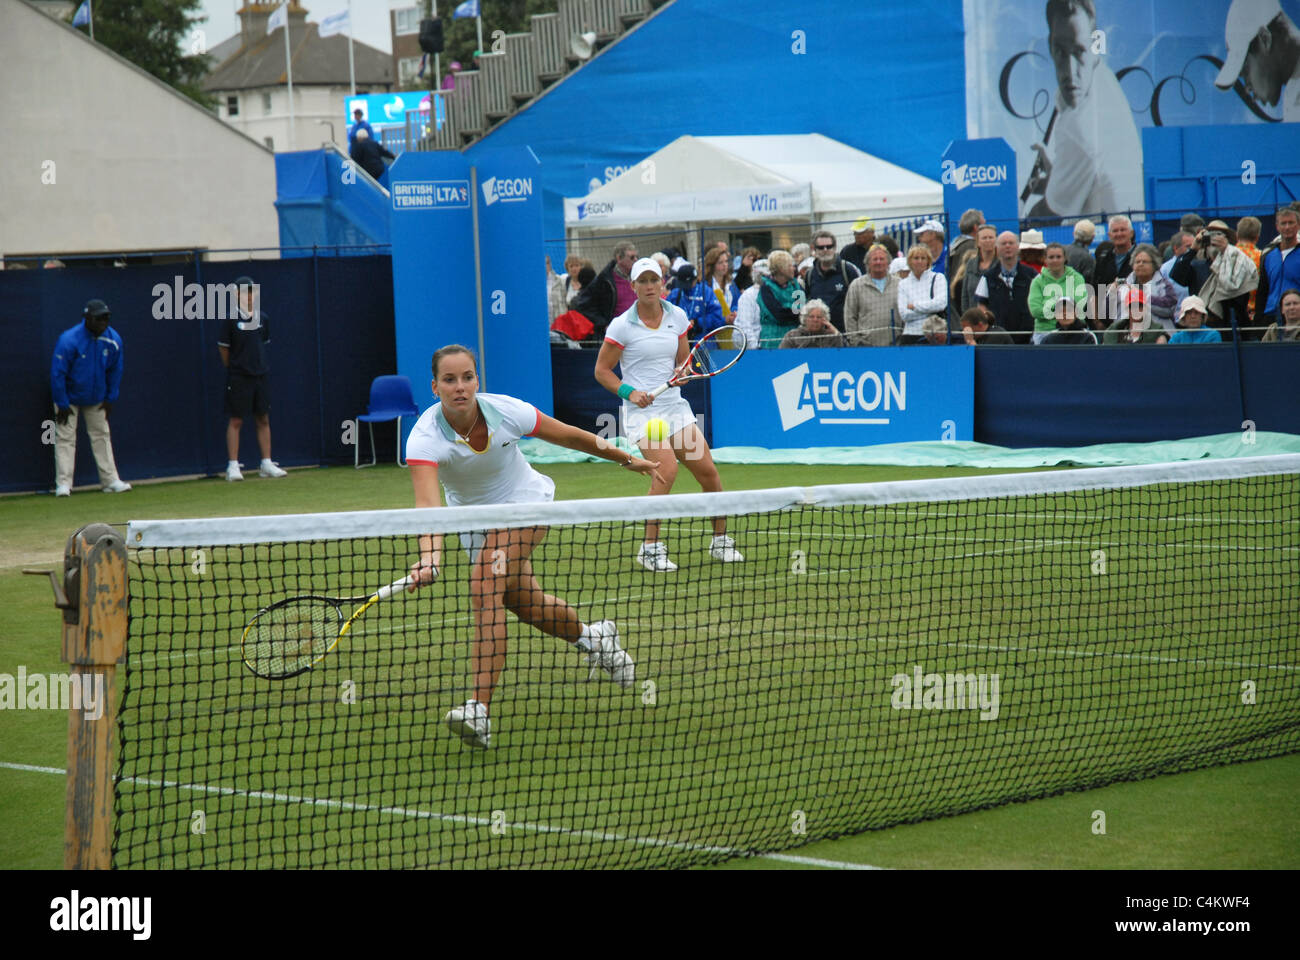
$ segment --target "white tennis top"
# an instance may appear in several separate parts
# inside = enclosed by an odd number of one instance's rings
[[[531,404],[506,395],[477,393],[476,400],[488,430],[487,448],[482,451],[475,450],[447,423],[440,402],[426,410],[417,421],[407,441],[406,458],[408,463],[436,465],[448,506],[536,502],[550,500],[554,494],[554,481],[530,467],[520,451],[517,443],[522,437],[534,435],[540,422],[540,412]]]
[[[604,340],[622,348],[621,371],[623,380],[637,390],[648,391],[658,388],[670,379],[673,373],[680,339],[686,336],[690,325],[688,317],[682,309],[666,301],[661,301],[664,312],[659,328],[653,330],[647,327],[637,315],[636,303],[611,322],[606,331]],[[680,395],[680,387],[671,387],[661,395],[661,399],[677,399]]]

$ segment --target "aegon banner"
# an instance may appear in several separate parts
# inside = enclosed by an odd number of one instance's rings
[[[735,367],[711,381],[713,446],[757,446],[772,449],[830,446],[856,446],[924,440],[969,440],[973,439],[974,347],[964,346],[764,350],[748,352]]]
[[[945,210],[952,226],[952,237],[956,236],[956,226],[962,213],[969,208],[982,210],[986,221],[1001,227],[1016,229],[1019,217],[1016,162],[1015,154],[1002,138],[989,139],[952,141],[942,156],[940,178],[943,184]]]
[[[650,224],[712,220],[747,220],[757,216],[783,217],[812,214],[811,184],[806,183],[783,187],[738,188],[704,191],[697,193],[670,193],[636,197],[617,196],[603,198],[593,195],[580,199],[565,198],[565,224],[573,226],[621,225],[639,223]]]

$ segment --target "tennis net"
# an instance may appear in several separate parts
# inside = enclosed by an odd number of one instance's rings
[[[681,866],[794,847],[807,842],[1104,784],[1300,750],[1300,621],[1299,456],[999,476],[494,507],[131,523],[128,531],[130,619],[114,784],[113,865],[120,867],[500,867]],[[476,750],[448,731],[442,716],[471,696],[476,607],[486,578],[515,575],[508,548],[538,524],[549,528],[530,561],[543,590],[572,604],[586,623],[613,620],[636,671],[630,688],[612,682],[568,643],[508,617],[506,665],[490,703],[491,747]],[[438,583],[368,607],[322,660],[298,676],[269,681],[249,671],[240,640],[260,610],[296,594],[346,598],[339,624],[373,591],[407,572],[424,532],[447,533]],[[647,517],[661,518],[677,572],[652,574],[633,562]],[[486,549],[507,548],[503,566],[473,565],[458,534],[494,530]],[[710,555],[711,517],[723,515],[745,562],[720,563]]]

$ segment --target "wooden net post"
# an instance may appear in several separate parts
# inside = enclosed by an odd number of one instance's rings
[[[122,535],[107,524],[97,523],[80,528],[68,539],[64,564],[64,594],[63,660],[71,666],[72,689],[83,694],[70,696],[67,768],[67,809],[64,864],[66,869],[108,869],[111,865],[114,741],[117,721],[117,664],[124,662],[128,617],[127,553]],[[87,692],[97,698],[94,711],[85,709]]]

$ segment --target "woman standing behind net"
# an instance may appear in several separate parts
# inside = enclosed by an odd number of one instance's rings
[[[609,325],[595,367],[595,380],[624,401],[621,413],[624,435],[659,469],[650,486],[650,496],[670,493],[680,464],[684,464],[706,492],[721,491],[722,485],[707,442],[697,426],[694,413],[676,386],[653,398],[649,392],[665,384],[690,353],[687,335],[690,321],[681,309],[661,299],[662,279],[660,268],[652,259],[637,260],[630,275],[638,300]],[[678,568],[669,558],[667,547],[659,538],[659,520],[646,522],[645,536],[635,560],[651,572],[671,572]],[[721,563],[744,560],[726,533],[726,517],[714,517],[710,555]],[[650,439],[650,421],[661,420],[667,427],[662,438]],[[615,365],[621,366],[622,378],[614,372]]]

